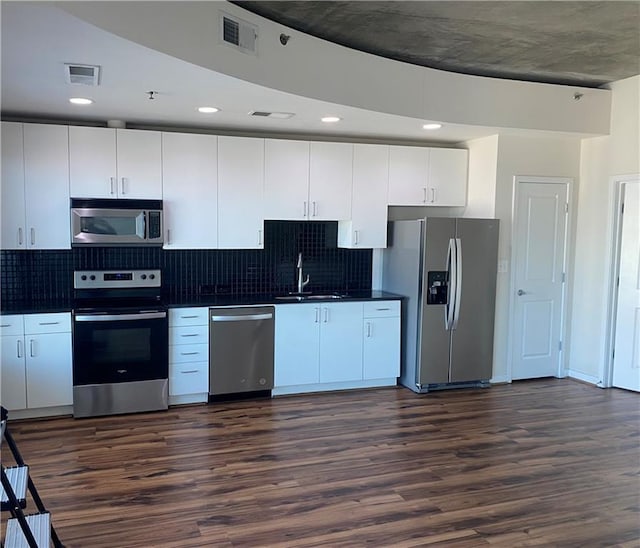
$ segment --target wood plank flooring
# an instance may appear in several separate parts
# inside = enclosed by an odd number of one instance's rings
[[[66,547],[200,547],[433,546],[640,546],[640,396],[617,389],[603,390],[567,379],[544,379],[475,390],[454,390],[421,395],[399,388],[321,394],[174,408],[166,412],[76,420],[71,418],[10,422],[10,427]],[[3,462],[10,462],[3,444]]]

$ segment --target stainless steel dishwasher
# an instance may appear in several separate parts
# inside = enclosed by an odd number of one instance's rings
[[[259,307],[210,308],[210,361],[209,392],[210,396],[260,391],[269,391],[273,388],[274,374],[274,306],[263,306]]]

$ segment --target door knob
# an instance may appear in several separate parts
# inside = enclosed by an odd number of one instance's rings
[[[517,295],[520,296],[524,295],[526,292],[524,290],[520,289],[517,291]]]

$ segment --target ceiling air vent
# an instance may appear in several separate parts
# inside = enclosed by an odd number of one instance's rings
[[[95,86],[99,85],[99,81],[100,67],[92,65],[68,64],[65,64],[65,74],[67,83],[74,84],[79,84],[91,86]]]
[[[293,117],[295,113],[283,112],[257,111],[250,111],[249,115],[257,117],[265,117],[279,119],[287,119]]]
[[[227,14],[221,12],[221,33],[223,42],[243,52],[257,54],[257,46],[258,30],[257,26]]]

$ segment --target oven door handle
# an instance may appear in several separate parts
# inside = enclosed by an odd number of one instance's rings
[[[135,313],[129,314],[89,315],[79,315],[75,316],[75,321],[80,322],[96,322],[119,321],[166,318],[167,313],[163,311],[161,312]]]

